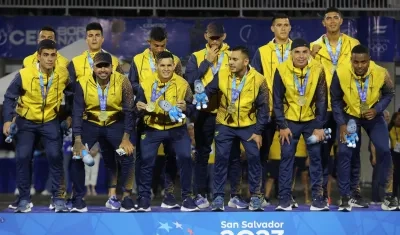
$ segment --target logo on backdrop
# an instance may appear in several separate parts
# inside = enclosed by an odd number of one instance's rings
[[[380,22],[380,17],[374,17],[373,20],[373,26],[374,24],[372,31],[373,34],[385,34],[387,29],[387,25],[381,25]]]
[[[253,29],[253,26],[248,24],[249,25],[246,25],[242,26],[239,32],[240,39],[245,43],[250,43],[254,42],[257,38],[257,31]]]
[[[220,223],[221,229],[225,229],[219,233],[222,235],[284,235],[283,222],[269,221],[270,222],[248,221],[242,221],[241,223],[235,222],[221,221]]]
[[[0,32],[0,45],[4,45],[7,41],[7,38],[8,36],[5,30],[3,29],[1,29]]]

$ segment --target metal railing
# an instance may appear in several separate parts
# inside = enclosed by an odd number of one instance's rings
[[[338,8],[343,11],[400,11],[400,0],[0,0],[0,7],[7,8],[40,8],[65,9],[67,14],[69,9],[82,9],[86,8],[93,9],[149,10],[153,10],[155,16],[157,10],[187,10],[228,11],[239,11],[241,16],[243,16],[243,11],[265,11],[288,10],[297,10],[320,11],[332,6]]]

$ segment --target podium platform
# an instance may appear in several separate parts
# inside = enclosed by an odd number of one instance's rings
[[[17,214],[7,209],[0,213],[0,235],[23,234],[30,234],[39,235],[43,234],[60,235],[78,235],[82,234],[89,235],[95,234],[104,235],[112,234],[121,235],[125,234],[134,235],[247,235],[291,235],[296,234],[307,235],[311,234],[332,235],[345,234],[349,235],[374,234],[400,234],[400,212],[396,211],[390,212],[381,211],[380,206],[374,205],[367,209],[361,209],[353,208],[352,212],[337,212],[337,207],[331,206],[331,212],[310,212],[308,206],[302,205],[291,212],[273,212],[274,207],[268,206],[264,212],[251,212],[227,208],[225,212],[213,212],[209,210],[188,213],[177,210],[166,210],[159,207],[153,207],[151,212],[141,213],[137,212],[131,213],[121,213],[109,210],[102,206],[89,207],[89,213],[54,213],[46,207],[34,207],[31,213]]]

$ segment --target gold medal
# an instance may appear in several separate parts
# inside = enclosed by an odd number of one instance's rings
[[[298,105],[300,106],[304,106],[306,104],[306,100],[305,96],[299,96],[298,99]]]
[[[153,102],[149,102],[146,107],[146,111],[149,112],[154,112],[155,108],[155,103]]]
[[[98,117],[99,117],[99,120],[103,122],[107,120],[108,119],[108,115],[106,111],[100,111],[100,113]]]
[[[234,104],[230,104],[227,109],[228,113],[231,114],[235,113],[236,112],[236,108]]]
[[[361,114],[362,114],[369,110],[369,107],[367,103],[365,102],[361,102],[360,106],[360,110]]]

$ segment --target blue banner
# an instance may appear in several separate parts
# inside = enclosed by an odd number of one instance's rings
[[[72,233],[76,235],[99,234],[104,235],[109,234],[128,235],[270,235],[315,234],[331,235],[346,234],[398,234],[400,219],[400,213],[392,212],[364,211],[354,211],[350,213],[334,212],[263,212],[258,213],[252,212],[204,212],[196,213],[174,212],[165,213],[157,212],[128,214],[124,213],[94,213],[74,214],[36,213],[22,214],[0,213],[0,234],[30,234],[41,235],[47,234],[68,235]]]
[[[198,19],[149,18],[104,18],[82,17],[0,17],[0,58],[22,59],[36,50],[38,29],[46,25],[51,25],[57,32],[57,42],[60,48],[64,47],[80,39],[85,39],[85,26],[91,22],[100,22],[104,29],[105,42],[103,48],[118,57],[129,60],[135,55],[143,51],[148,45],[146,41],[151,28],[155,26],[166,27],[168,34],[168,43],[167,48],[172,52],[184,60],[193,52],[203,48],[205,44],[204,33],[205,26],[212,20]],[[380,61],[393,61],[396,55],[397,40],[396,33],[398,27],[394,19],[383,17],[368,17],[343,21],[342,32],[357,38],[371,49],[372,59]],[[226,41],[230,46],[243,45],[247,46],[252,54],[260,47],[272,39],[273,35],[270,29],[271,20],[230,18],[214,19],[223,23],[227,33]],[[320,19],[296,19],[291,21],[292,29],[290,34],[291,38],[303,37],[311,42],[320,37],[326,31]]]

